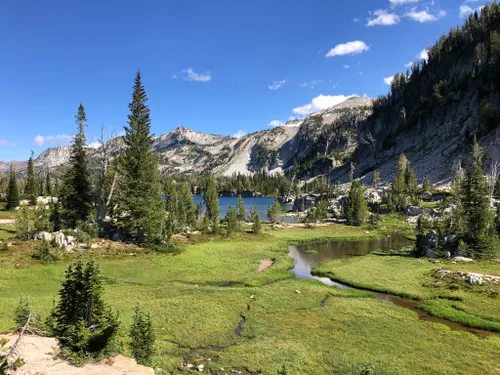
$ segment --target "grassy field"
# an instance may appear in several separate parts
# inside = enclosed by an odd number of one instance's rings
[[[345,291],[323,285],[315,280],[298,280],[287,270],[294,265],[287,253],[287,244],[325,238],[344,239],[379,235],[391,230],[373,231],[369,229],[333,225],[329,227],[281,229],[267,229],[263,235],[239,234],[232,238],[204,239],[198,243],[190,242],[179,255],[165,255],[124,247],[120,249],[106,247],[89,251],[84,256],[97,258],[104,275],[107,301],[120,311],[122,325],[120,337],[126,349],[126,329],[130,324],[134,305],[139,302],[152,312],[157,336],[157,352],[155,366],[170,374],[191,373],[181,363],[203,364],[215,374],[227,374],[234,370],[247,374],[253,373],[274,374],[285,364],[289,375],[316,374],[360,374],[364,366],[373,365],[377,374],[499,374],[500,352],[500,336],[480,338],[466,332],[452,331],[447,326],[418,320],[416,313],[376,299],[371,292]],[[64,271],[74,255],[68,255],[59,262],[43,265],[30,257],[34,251],[33,243],[14,242],[14,246],[0,255],[0,330],[7,331],[12,327],[12,313],[21,295],[27,295],[34,309],[43,316],[47,314],[60,286]],[[432,266],[429,262],[420,264],[414,259],[404,259],[404,263],[393,263],[397,267],[415,267],[424,273],[422,280],[415,270],[403,276],[411,276],[399,286],[394,270],[388,265],[376,272],[385,277],[390,288],[420,295],[427,293],[426,288],[419,286]],[[367,284],[373,263],[359,263],[357,276]],[[349,260],[339,266],[345,270],[364,259],[393,261],[396,257],[370,257]],[[262,259],[274,259],[274,265],[262,272],[256,272]],[[481,305],[487,297],[477,294],[477,306]],[[329,263],[324,266],[337,272],[337,265]],[[490,307],[484,307],[483,315],[491,314]]]
[[[500,285],[470,286],[462,281],[442,279],[435,276],[434,271],[440,268],[459,271],[477,272],[487,274],[500,274],[500,264],[495,261],[486,261],[470,264],[453,264],[451,260],[441,260],[439,264],[430,263],[428,259],[422,258],[415,258],[408,254],[407,256],[387,255],[377,253],[366,256],[332,261],[322,264],[314,270],[315,274],[325,276],[355,287],[402,296],[423,301],[422,308],[433,315],[445,318],[471,327],[500,332]]]

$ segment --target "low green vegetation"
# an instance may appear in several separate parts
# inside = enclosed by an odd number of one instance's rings
[[[415,258],[411,252],[376,252],[366,256],[332,261],[325,263],[314,269],[315,274],[329,277],[337,281],[359,288],[401,296],[422,301],[421,308],[433,315],[447,319],[471,327],[500,332],[500,317],[498,313],[500,309],[500,285],[495,284],[472,286],[459,277],[442,277],[434,271],[444,268],[447,270],[473,272],[497,275],[500,268],[497,262],[486,261],[470,264],[457,263],[450,260],[442,260],[438,263],[433,263],[424,258]]]
[[[92,258],[101,266],[103,301],[120,312],[120,326],[117,333],[118,342],[127,343],[136,340],[146,343],[145,336],[154,340],[154,346],[145,345],[135,354],[134,346],[124,345],[121,350],[168,373],[182,374],[191,372],[183,364],[203,365],[215,373],[227,373],[232,370],[273,375],[285,370],[288,375],[309,374],[358,374],[373,368],[376,374],[466,373],[473,374],[494,373],[500,357],[500,339],[496,336],[481,338],[465,332],[453,331],[442,325],[418,320],[416,313],[376,299],[373,293],[362,291],[344,291],[334,287],[328,287],[315,280],[297,280],[289,270],[294,264],[287,251],[287,244],[324,239],[350,239],[379,236],[390,231],[392,227],[367,232],[367,227],[353,227],[340,225],[318,226],[314,228],[275,229],[264,224],[260,235],[239,231],[229,238],[223,235],[217,237],[193,236],[178,255],[161,254],[138,248],[120,250],[117,244],[109,242],[107,246],[88,250],[82,255],[83,264]],[[386,285],[394,292],[404,291],[411,296],[428,298],[432,303],[440,300],[429,298],[438,294],[459,295],[464,301],[441,301],[464,305],[464,312],[471,313],[478,305],[484,305],[480,312],[484,319],[498,315],[499,306],[477,290],[442,291],[437,287],[423,286],[435,281],[429,273],[438,266],[421,259],[397,256],[368,256],[327,263],[319,267],[347,278],[351,274],[368,286],[373,284],[370,274],[381,277],[380,286]],[[8,331],[12,326],[12,315],[22,295],[28,295],[31,310],[45,318],[53,310],[53,299],[65,278],[65,271],[76,255],[67,254],[61,260],[45,264],[31,258],[37,249],[28,242],[22,242],[0,253],[0,302],[3,307],[0,313],[0,331]],[[469,264],[471,270],[493,271],[496,265],[492,262]],[[260,260],[273,259],[273,265],[262,272],[257,272]],[[139,314],[135,308],[138,302],[141,306]],[[450,265],[454,269],[460,269],[460,265]]]

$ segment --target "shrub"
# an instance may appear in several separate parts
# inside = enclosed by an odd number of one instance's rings
[[[131,326],[129,334],[130,340],[130,345],[133,357],[136,359],[137,363],[144,365],[151,365],[153,354],[154,356],[154,345],[155,337],[152,325],[151,316],[149,312],[143,312],[138,304],[135,309],[132,326]]]
[[[53,241],[49,242],[43,239],[37,249],[37,253],[36,255],[39,260],[43,263],[49,263],[60,259],[62,254],[61,249]]]

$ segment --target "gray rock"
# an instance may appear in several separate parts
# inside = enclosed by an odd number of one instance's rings
[[[34,235],[34,239],[37,240],[43,240],[48,242],[52,241],[53,236],[52,235],[51,233],[44,231],[40,231],[42,232],[36,232]]]
[[[404,210],[405,214],[409,216],[418,216],[422,214],[423,213],[423,209],[421,207],[415,206],[406,206]]]

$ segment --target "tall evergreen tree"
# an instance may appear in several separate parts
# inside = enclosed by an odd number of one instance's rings
[[[495,229],[497,233],[498,236],[500,236],[500,205],[498,205],[496,210],[496,214],[494,224],[495,222]]]
[[[156,155],[152,151],[152,141],[150,131],[150,110],[146,104],[147,96],[141,78],[140,71],[138,71],[135,80],[132,101],[129,105],[128,126],[126,126],[124,139],[125,147],[123,154],[121,166],[121,182],[122,200],[120,208],[124,214],[118,224],[126,231],[129,238],[140,244],[153,243],[161,241],[165,225],[165,214],[161,192],[161,182]]]
[[[130,341],[130,345],[133,357],[139,364],[149,366],[151,365],[153,355],[155,350],[154,349],[155,335],[153,329],[151,316],[150,312],[143,312],[139,305],[136,305],[133,318],[133,322],[129,333]]]
[[[27,176],[24,194],[25,198],[29,200],[30,204],[35,205],[37,198],[38,194],[38,190],[36,181],[35,176],[35,171],[33,159],[33,151],[28,161],[27,172]]]
[[[172,177],[168,177],[165,182],[163,190],[164,190],[165,202],[165,208],[168,213],[173,215],[174,216],[177,209],[177,189],[176,184],[173,178]]]
[[[359,181],[353,181],[349,194],[347,199],[345,212],[347,223],[350,225],[360,226],[365,222],[368,216],[368,207],[367,202],[364,197],[364,189]]]
[[[52,194],[52,187],[50,174],[49,170],[47,170],[45,178],[45,195],[50,197]]]
[[[457,210],[461,210],[464,222],[463,233],[458,233],[469,247],[472,256],[485,258],[491,256],[491,243],[488,230],[491,222],[491,218],[489,210],[489,203],[487,182],[482,169],[483,150],[479,147],[476,137],[474,137],[471,152],[471,160],[465,171],[465,175],[462,181],[459,196],[459,201],[457,205]]]
[[[238,214],[237,209],[230,206],[229,206],[226,213],[225,220],[227,223],[227,235],[229,236],[235,231],[238,229]]]
[[[189,227],[194,228],[196,225],[196,208],[191,190],[191,186],[189,182],[185,181],[181,186],[181,190],[179,196],[180,201],[183,207],[185,215],[185,222]]]
[[[241,194],[239,194],[238,197],[237,201],[238,219],[240,222],[244,222],[246,218],[246,208],[243,200]]]
[[[220,220],[219,205],[217,189],[214,177],[210,176],[208,180],[206,189],[203,197],[204,199],[206,209],[205,216],[207,217],[212,233],[218,233],[219,222]]]
[[[9,180],[7,192],[7,203],[6,208],[7,210],[11,210],[19,206],[20,202],[19,194],[19,190],[17,182],[17,177],[15,172],[13,169],[12,164],[10,167],[9,178]]]
[[[275,199],[272,205],[268,207],[267,211],[267,215],[270,222],[274,223],[274,222],[278,221],[281,214],[281,207],[277,199]]]
[[[79,222],[84,222],[88,220],[92,207],[92,198],[90,177],[87,164],[86,141],[85,129],[87,120],[85,110],[81,103],[76,116],[77,130],[77,134],[75,135],[71,149],[70,166],[64,177],[60,196],[63,216],[64,221],[67,226],[73,227]]]
[[[255,203],[254,204],[252,210],[250,214],[252,223],[252,232],[255,234],[260,234],[262,230],[262,224],[261,222],[259,213]]]
[[[52,312],[53,332],[63,346],[78,354],[88,356],[94,356],[104,350],[116,334],[119,326],[118,318],[105,303],[102,296],[102,279],[98,265],[93,260],[84,265],[80,257],[74,264],[69,266],[65,274],[65,279],[59,292],[59,300]]]

